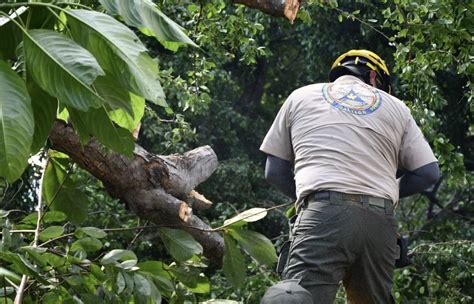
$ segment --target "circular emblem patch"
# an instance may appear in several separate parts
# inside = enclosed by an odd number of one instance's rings
[[[357,115],[364,115],[369,114],[377,110],[380,106],[382,102],[381,96],[379,92],[370,86],[364,84],[360,85],[354,85],[353,82],[348,83],[340,82],[336,82],[323,85],[323,96],[325,100],[337,109]]]

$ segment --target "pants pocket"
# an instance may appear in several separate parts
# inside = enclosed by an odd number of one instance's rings
[[[337,217],[341,213],[349,207],[346,205],[332,204],[328,201],[310,202],[304,209],[302,209],[296,221],[294,232],[295,235],[300,235],[305,234],[318,227],[326,223],[331,221]]]
[[[291,241],[289,240],[290,241],[286,241],[281,248],[278,260],[276,272],[281,276],[288,262],[289,256],[290,247]]]

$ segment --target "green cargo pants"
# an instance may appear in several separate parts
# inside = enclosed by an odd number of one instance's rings
[[[333,303],[341,280],[344,285],[349,303],[365,304],[376,303],[392,303],[393,299],[391,295],[392,275],[396,259],[399,253],[397,243],[397,224],[394,218],[392,207],[383,207],[371,205],[367,202],[357,202],[331,199],[326,200],[306,201],[301,205],[293,230],[293,234],[287,264],[282,275],[283,279],[299,279],[302,286],[312,293],[314,303],[320,304]]]

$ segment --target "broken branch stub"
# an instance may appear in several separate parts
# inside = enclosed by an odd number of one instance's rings
[[[238,4],[242,4],[251,8],[258,9],[265,13],[278,17],[286,17],[292,24],[295,19],[300,6],[302,1],[300,0],[233,0],[233,2]]]
[[[49,137],[52,148],[68,155],[73,161],[103,182],[106,189],[112,196],[126,203],[129,208],[141,218],[148,220],[156,224],[184,229],[203,245],[205,255],[216,264],[220,264],[223,255],[224,243],[221,235],[215,232],[192,212],[192,206],[199,210],[213,204],[204,197],[193,190],[196,186],[207,179],[216,170],[218,163],[216,153],[208,146],[200,147],[185,153],[166,156],[155,155],[136,145],[133,159],[114,152],[107,151],[94,139],[83,146],[72,127],[61,121],[56,121]]]

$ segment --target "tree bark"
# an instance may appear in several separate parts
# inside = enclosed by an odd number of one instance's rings
[[[55,122],[49,137],[52,148],[66,154],[81,167],[89,172],[102,181],[108,192],[114,197],[126,203],[129,208],[141,218],[160,225],[165,225],[186,230],[199,242],[203,245],[205,255],[215,264],[221,264],[224,248],[223,237],[217,232],[213,232],[209,226],[193,214],[193,209],[202,209],[209,208],[212,203],[194,190],[197,185],[207,179],[215,170],[218,164],[217,157],[212,149],[208,146],[200,147],[181,155],[177,154],[166,156],[162,156],[151,153],[136,144],[133,159],[116,153],[106,151],[94,138],[86,145],[81,144],[72,127],[61,121]]]
[[[292,24],[295,19],[299,8],[302,1],[300,0],[234,0],[234,3],[241,4],[249,7],[258,9],[264,12],[273,16],[280,17],[286,17]]]

